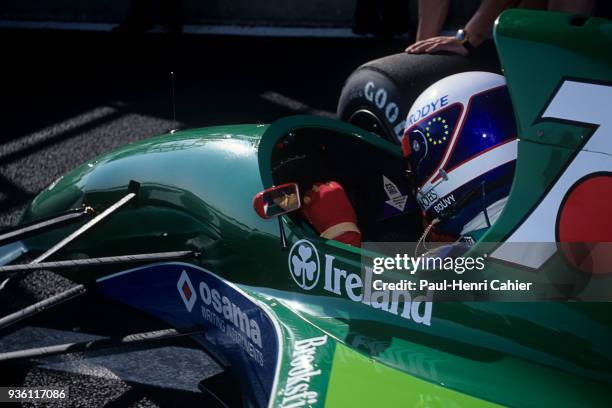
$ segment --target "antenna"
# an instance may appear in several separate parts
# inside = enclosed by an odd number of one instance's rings
[[[175,75],[173,71],[171,71],[170,74],[171,87],[172,107],[172,116],[173,122],[176,122],[176,109],[175,88]]]

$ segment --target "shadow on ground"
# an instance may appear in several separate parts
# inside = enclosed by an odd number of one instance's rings
[[[207,36],[186,35],[179,37],[170,37],[159,34],[129,37],[108,33],[95,33],[0,30],[4,50],[0,78],[5,102],[0,127],[0,227],[15,223],[27,202],[63,173],[104,152],[123,144],[165,132],[178,127],[186,128],[225,124],[270,122],[281,117],[298,113],[333,114],[343,82],[353,69],[362,63],[401,49],[402,41],[383,41],[371,39],[319,39]],[[171,72],[174,72],[174,106],[172,100]]]

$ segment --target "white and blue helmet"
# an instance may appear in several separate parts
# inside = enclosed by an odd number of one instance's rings
[[[428,221],[439,219],[437,230],[441,233],[457,237],[488,226],[496,219],[505,203],[512,183],[517,153],[517,134],[515,120],[510,98],[503,75],[485,72],[464,72],[447,77],[432,85],[417,98],[408,114],[403,143],[413,170],[417,189],[416,198]]]

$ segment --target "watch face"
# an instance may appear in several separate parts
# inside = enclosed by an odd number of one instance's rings
[[[459,29],[456,34],[455,38],[459,41],[462,42],[465,40],[466,34],[464,30],[463,29]]]

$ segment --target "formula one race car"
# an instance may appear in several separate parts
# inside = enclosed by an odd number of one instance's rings
[[[501,216],[469,249],[491,248],[483,277],[548,282],[551,274],[560,272],[567,278],[563,285],[551,288],[555,302],[439,301],[431,294],[372,292],[372,272],[361,268],[364,249],[321,236],[298,210],[306,199],[300,192],[322,180],[338,180],[352,204],[362,241],[416,242],[424,230],[410,191],[401,147],[360,128],[330,119],[306,116],[285,118],[270,125],[225,126],[178,132],[132,144],[87,163],[55,181],[35,198],[18,226],[0,234],[1,280],[35,269],[54,269],[78,284],[71,289],[0,319],[3,332],[48,308],[91,292],[144,312],[167,323],[169,331],[132,337],[132,343],[188,334],[213,356],[239,385],[241,397],[231,401],[218,394],[224,404],[290,407],[315,406],[606,406],[612,383],[612,315],[609,303],[577,300],[609,300],[611,271],[604,243],[612,241],[612,148],[609,107],[612,101],[612,40],[612,22],[601,19],[578,20],[572,15],[511,10],[499,17],[495,35],[516,115],[519,138],[516,172],[509,200]],[[0,354],[0,363],[94,348],[61,345]],[[390,218],[384,213],[393,198],[402,198],[402,211]],[[521,251],[508,249],[512,243],[548,243],[544,246],[528,245]],[[578,254],[563,246],[567,242],[580,242]],[[204,381],[200,389],[215,394],[214,386]]]

